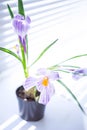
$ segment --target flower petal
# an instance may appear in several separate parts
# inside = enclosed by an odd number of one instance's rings
[[[59,78],[59,76],[58,72],[52,71],[50,71],[49,76],[48,74],[49,79],[56,80],[60,79]]]
[[[42,82],[42,78],[39,78],[37,84],[37,86],[36,87],[39,92],[42,92],[43,88]]]
[[[38,74],[45,76],[46,76],[50,79],[54,80],[58,80],[59,79],[59,75],[58,72],[49,70],[44,68],[40,68],[38,71]]]
[[[48,90],[44,89],[43,92],[41,92],[39,100],[39,103],[46,105],[49,101],[50,99],[49,100],[49,95],[46,95],[47,92],[46,91]]]
[[[54,85],[51,83],[49,83],[49,85],[47,89],[48,89],[48,94],[51,96],[49,97],[53,96],[54,92],[55,93]]]
[[[45,75],[45,77],[48,73],[47,74],[48,70],[44,68],[40,68],[39,70],[38,68],[37,74],[41,75]]]
[[[29,16],[28,16],[25,18],[28,23],[30,24],[31,22],[31,20]]]
[[[21,20],[24,20],[24,16],[23,16],[19,14],[17,14],[14,18]]]
[[[29,77],[29,79],[28,77],[23,85],[24,89],[27,90],[37,85],[37,79],[32,77]]]
[[[77,80],[84,76],[87,76],[87,68],[82,68],[75,70],[73,73],[72,77]]]
[[[26,37],[22,38],[23,37],[19,36],[20,43],[21,43],[24,49],[25,54],[26,52]]]
[[[54,93],[55,92],[54,87],[51,83],[50,83],[48,87],[43,87],[43,91],[42,89],[39,100],[39,103],[46,105],[50,100],[50,99]]]
[[[21,15],[19,14],[17,15],[13,18],[13,22],[12,22],[14,29],[18,35],[22,37],[22,38],[26,36],[27,33],[30,26],[30,21],[31,21],[29,17],[28,16],[25,18]]]

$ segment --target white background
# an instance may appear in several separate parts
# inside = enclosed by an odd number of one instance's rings
[[[31,74],[35,72],[39,67],[47,67],[54,64],[58,63],[66,59],[79,54],[87,53],[87,0],[84,0],[78,4],[78,5],[73,12],[72,10],[68,16],[67,16],[57,24],[56,25],[54,21],[54,25],[52,28],[41,31],[37,34],[33,35],[30,35],[29,39],[29,43],[32,45],[29,49],[30,52],[29,59],[30,64],[44,48],[51,42],[57,38],[59,39],[57,43],[48,51],[36,65],[31,68],[30,73]],[[35,123],[27,123],[25,128],[29,129],[33,126],[32,130],[45,130],[54,130],[83,130],[87,130],[87,126],[85,126],[84,125],[84,117],[82,113],[79,109],[77,105],[67,93],[65,90],[63,90],[59,85],[59,88],[56,88],[57,90],[55,95],[47,106],[45,118],[39,122]],[[14,91],[17,87],[23,83],[23,75],[22,70],[20,65],[19,65],[13,69],[11,67],[11,69],[0,74],[0,104],[1,102],[0,109],[0,122],[2,126],[4,122],[15,114],[17,114],[17,104],[16,97],[14,93]],[[71,76],[64,77],[63,75],[65,83],[66,83],[72,90],[77,96],[84,108],[86,109],[87,99],[87,79],[86,77],[82,79],[77,82],[72,80]],[[87,67],[87,57],[69,62],[70,65],[79,65],[82,67]],[[23,121],[19,117],[19,122]],[[87,124],[87,118],[85,121],[85,125]]]

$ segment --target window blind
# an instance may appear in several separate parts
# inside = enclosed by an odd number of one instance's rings
[[[48,30],[54,26],[62,22],[65,22],[67,16],[71,15],[72,12],[75,11],[76,8],[79,8],[79,6],[78,6],[81,1],[82,0],[29,0],[23,0],[24,6],[26,13],[27,14],[29,15],[32,21],[31,26],[31,28],[29,33],[29,37],[31,37],[31,41],[36,38],[39,37],[40,32],[44,32],[47,28]],[[17,38],[13,30],[12,29],[11,23],[11,19],[8,12],[7,7],[7,3],[11,6],[14,13],[17,13],[17,0],[12,1],[10,0],[4,0],[6,1],[0,0],[0,19],[1,17],[0,24],[0,46],[9,48],[10,49],[14,51],[14,47],[17,42]],[[11,56],[0,51],[0,73],[1,73],[10,69],[10,68],[14,69],[15,66],[18,65],[18,61],[14,58]]]

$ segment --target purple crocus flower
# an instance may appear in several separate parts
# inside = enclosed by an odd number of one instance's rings
[[[31,21],[29,17],[27,16],[26,18],[23,16],[19,14],[17,14],[13,19],[12,23],[14,28],[14,29],[19,37],[19,39],[21,43],[24,48],[25,53],[26,51],[26,36],[28,31],[30,27],[30,23]]]
[[[73,73],[73,78],[77,80],[84,76],[87,76],[87,68],[82,68],[75,70]]]
[[[45,69],[40,69],[39,68],[38,73],[40,76],[39,78],[30,77],[26,79],[24,86],[25,90],[27,90],[35,86],[36,86],[36,89],[40,92],[39,103],[43,104],[47,104],[49,101],[51,97],[55,92],[55,91],[52,81],[54,80],[58,80],[59,78],[59,74],[56,72]]]

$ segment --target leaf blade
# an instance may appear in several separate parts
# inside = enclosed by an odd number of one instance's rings
[[[12,11],[10,6],[9,5],[8,3],[7,6],[9,13],[12,19],[13,17],[14,19],[14,16],[13,11]]]
[[[24,16],[25,16],[24,6],[23,5],[23,1],[22,0],[18,0],[18,13]]]
[[[0,46],[0,50],[9,54],[13,56],[17,59],[22,63],[21,57],[20,59],[15,53],[8,49],[1,47]]]
[[[30,66],[30,67],[36,63],[47,51],[47,50],[55,44],[58,40],[57,38],[56,40],[46,47],[39,55],[36,59]]]
[[[81,105],[76,97],[72,92],[61,80],[56,80],[68,91],[77,103],[82,112],[86,115],[86,113]]]
[[[49,69],[53,69],[61,66],[65,66],[60,64],[62,64],[70,60],[71,60],[82,57],[87,56],[87,54],[80,54],[82,55],[77,55],[67,59],[57,64],[50,66]],[[77,68],[79,68],[78,66]],[[72,65],[72,67],[73,67],[73,66]]]
[[[87,56],[87,54],[80,54],[82,55],[77,55],[67,59],[59,63],[60,64],[61,64],[70,60],[71,60],[82,57]]]

